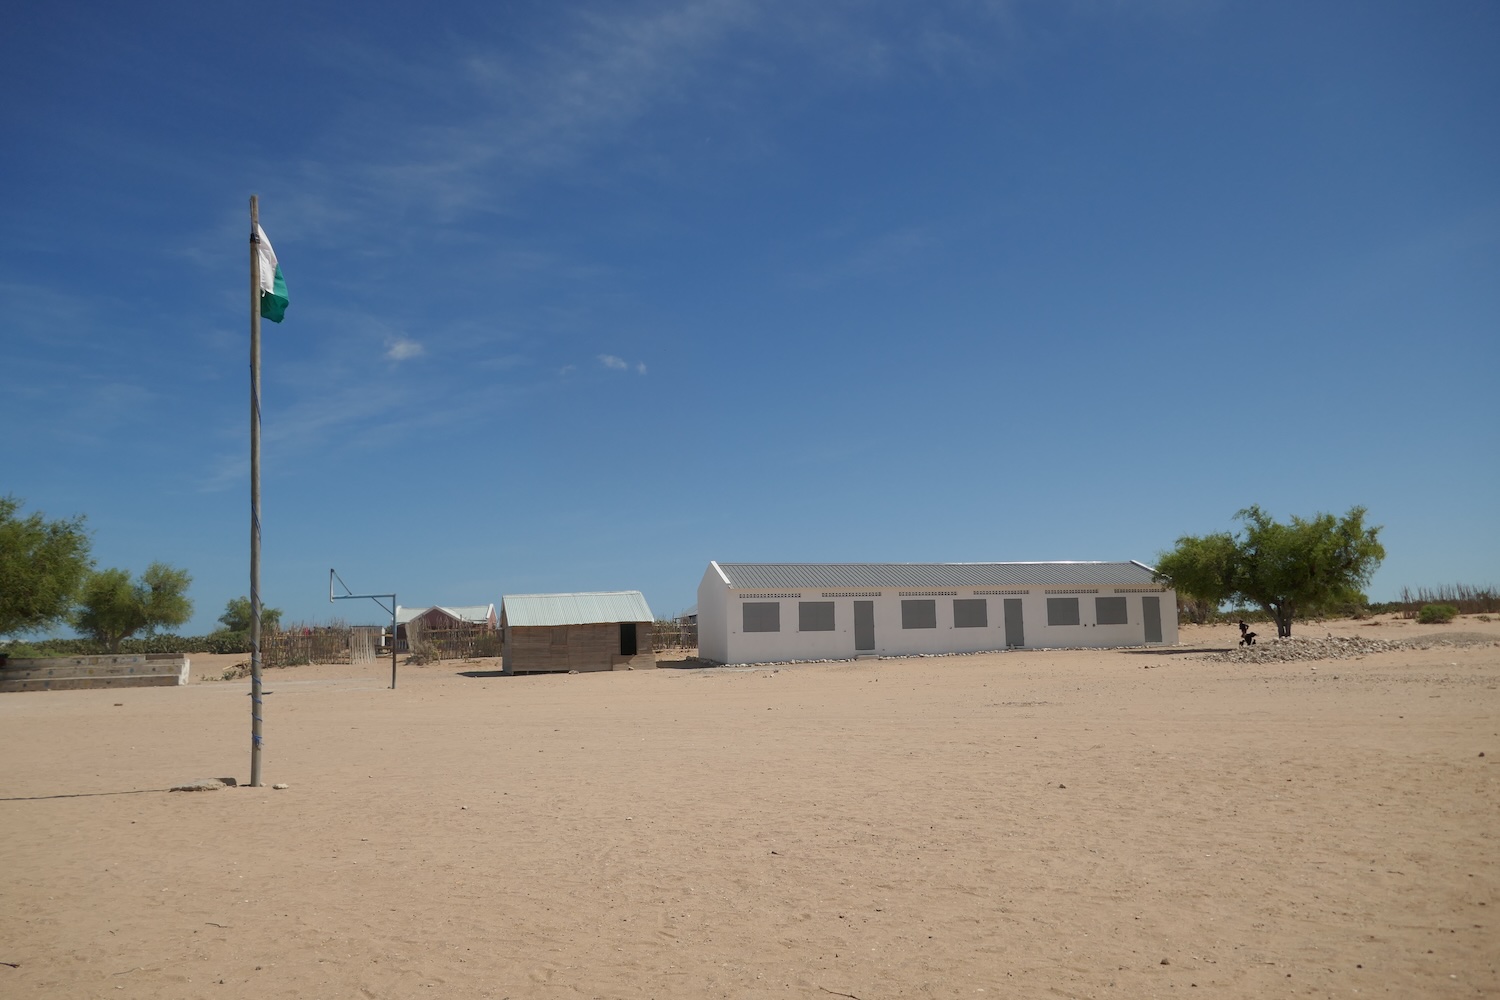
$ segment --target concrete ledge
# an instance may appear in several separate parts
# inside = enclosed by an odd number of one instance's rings
[[[190,658],[184,654],[121,654],[113,655],[11,659],[0,671],[0,692],[85,689],[90,688],[186,685],[190,677]]]

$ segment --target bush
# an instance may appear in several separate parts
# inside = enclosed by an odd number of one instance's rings
[[[121,643],[120,654],[159,653],[246,653],[249,649],[247,637],[239,633],[221,631],[207,636],[186,637],[168,634],[126,639]],[[104,655],[110,652],[105,644],[90,638],[38,640],[35,644],[25,643],[0,644],[12,657]]]
[[[67,656],[71,654],[54,647],[49,641],[44,641],[41,647],[29,643],[16,641],[9,643],[0,643],[0,652],[10,657],[19,659],[26,658],[41,658]]]
[[[1417,619],[1420,624],[1445,624],[1450,622],[1458,615],[1459,611],[1455,606],[1448,604],[1426,604],[1421,608]]]

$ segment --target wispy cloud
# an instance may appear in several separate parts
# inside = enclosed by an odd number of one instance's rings
[[[908,226],[857,239],[842,233],[830,235],[830,241],[836,245],[827,260],[797,272],[794,279],[799,283],[813,288],[845,281],[898,273],[919,263],[924,257],[940,248],[940,238],[930,227]]]
[[[645,375],[648,371],[645,362],[637,362],[633,363],[614,355],[602,354],[597,356],[600,364],[609,369],[619,371],[634,371],[641,375]]]
[[[303,187],[344,191],[344,198],[381,204],[386,218],[400,207],[432,213],[424,222],[502,208],[526,178],[575,164],[620,136],[629,135],[633,124],[664,99],[678,99],[685,82],[704,69],[729,35],[757,22],[764,15],[751,0],[700,0],[643,13],[637,8],[622,13],[611,7],[570,12],[565,33],[527,48],[510,41],[503,47],[457,46],[432,63],[404,62],[398,54],[340,49],[323,55],[352,77],[367,79],[377,65],[381,78],[405,80],[404,94],[379,104],[382,116],[407,119],[399,129],[361,118],[356,110],[348,131],[331,139],[330,158],[307,160]],[[378,123],[387,141],[379,155],[358,157],[359,166],[348,170],[330,166],[355,144],[362,146]],[[430,100],[437,96],[464,111],[440,124],[431,124]]]
[[[399,362],[422,356],[426,353],[424,347],[421,343],[402,337],[397,337],[388,342],[385,359],[395,362]]]
[[[532,180],[589,166],[642,134],[641,122],[668,107],[713,106],[716,115],[747,115],[770,99],[787,66],[801,67],[833,89],[873,85],[901,73],[965,73],[1002,63],[1015,31],[1012,0],[958,0],[925,12],[887,4],[804,5],[781,0],[682,0],[649,6],[573,5],[538,37],[505,32],[501,43],[463,39],[433,57],[354,47],[343,41],[320,48],[316,56],[352,80],[385,88],[383,98],[346,107],[323,147],[304,156],[279,210],[303,233],[341,241],[340,233],[363,232],[372,213],[386,220],[392,235],[410,218],[430,237],[435,227],[480,214],[522,211],[520,196]],[[361,252],[379,256],[401,247],[399,238],[361,246]],[[451,111],[435,122],[434,102]],[[635,162],[655,162],[647,150]]]

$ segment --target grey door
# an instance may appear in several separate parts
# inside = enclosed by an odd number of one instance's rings
[[[1005,599],[1004,604],[1005,644],[1010,647],[1019,647],[1024,646],[1024,637],[1022,607],[1022,599]]]
[[[1147,596],[1142,598],[1145,640],[1148,643],[1159,643],[1163,642],[1161,622],[1160,597]]]
[[[875,650],[874,601],[854,601],[854,629],[856,652]]]

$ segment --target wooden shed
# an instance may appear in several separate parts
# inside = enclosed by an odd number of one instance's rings
[[[508,595],[502,598],[500,618],[503,640],[503,669],[508,674],[529,673],[647,669],[655,667],[653,615],[640,591]]]

